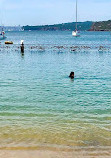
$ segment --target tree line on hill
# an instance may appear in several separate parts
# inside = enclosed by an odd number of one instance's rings
[[[94,22],[91,27],[92,28],[88,30],[93,31],[111,31],[111,20],[106,21]]]
[[[36,30],[41,31],[39,30],[48,31],[60,31],[58,30],[62,31],[66,31],[71,30],[71,31],[75,30],[75,27],[76,23],[74,22],[70,23],[65,23],[61,24],[49,25],[36,26],[32,26],[26,25],[28,26],[23,26],[23,29],[26,30]],[[89,21],[85,22],[78,22],[77,26],[78,24],[78,30],[85,31],[89,30],[91,28],[92,24],[92,22]]]
[[[76,29],[76,27],[75,29],[76,23],[74,22],[70,23],[65,23],[61,24],[47,25],[36,26],[32,26],[26,25],[28,26],[23,26],[23,28],[21,29],[29,31],[30,30],[35,31],[33,30],[40,31],[60,31],[58,30],[63,31],[72,31]],[[107,20],[109,21],[92,22],[93,21],[79,22],[77,23],[78,27],[78,30],[83,31],[111,31],[111,20]]]

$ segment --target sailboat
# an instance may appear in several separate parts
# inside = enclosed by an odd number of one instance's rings
[[[0,34],[0,40],[2,40],[6,39],[5,32],[2,27],[2,30]]]
[[[77,37],[81,35],[78,33],[77,26],[77,0],[76,1],[76,27],[75,31],[72,31],[72,36]]]

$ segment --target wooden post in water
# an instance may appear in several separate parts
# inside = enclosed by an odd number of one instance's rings
[[[21,53],[24,53],[24,43],[23,42],[25,41],[21,40]]]

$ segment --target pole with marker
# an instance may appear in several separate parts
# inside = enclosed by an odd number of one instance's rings
[[[21,53],[24,53],[24,40],[21,40]]]

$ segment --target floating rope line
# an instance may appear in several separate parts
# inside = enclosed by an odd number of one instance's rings
[[[103,44],[105,45],[101,44],[102,45],[98,44],[76,44],[72,45],[74,44],[70,45],[66,44],[61,45],[57,44],[24,44],[25,51],[26,50],[31,51],[35,50],[33,51],[48,51],[46,50],[55,51],[69,51],[73,52],[78,51],[88,51],[92,50],[103,51],[111,51],[111,44]],[[13,45],[0,44],[0,51],[4,50],[15,51],[13,50],[17,51],[20,51],[20,44],[11,44]]]

